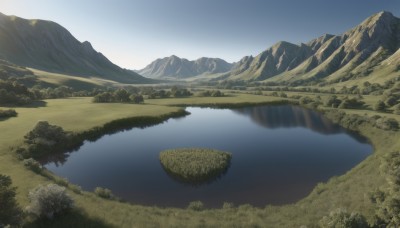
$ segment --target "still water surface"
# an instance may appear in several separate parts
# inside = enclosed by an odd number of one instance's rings
[[[255,206],[276,205],[294,202],[308,195],[318,182],[327,181],[330,177],[343,174],[363,160],[372,152],[372,148],[364,138],[349,132],[326,119],[319,113],[296,106],[282,105],[278,106],[263,106],[232,109],[187,108],[191,115],[177,119],[171,119],[161,124],[143,129],[137,128],[105,136],[94,142],[86,141],[79,150],[68,153],[65,160],[48,162],[45,167],[58,175],[63,177],[87,190],[91,191],[98,186],[109,188],[116,195],[132,203],[147,205],[186,207],[190,201],[200,200],[208,207],[220,207],[223,202],[232,202],[236,205],[248,203]],[[211,182],[194,185],[180,182],[169,176],[163,169],[158,159],[159,152],[166,149],[183,147],[204,147],[227,151],[233,154],[231,165],[225,174],[218,179]]]

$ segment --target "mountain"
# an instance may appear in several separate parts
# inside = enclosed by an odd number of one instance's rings
[[[132,71],[121,68],[110,61],[102,54],[96,51],[88,41],[81,43],[66,29],[54,22],[41,20],[28,20],[14,16],[7,16],[0,13],[0,58],[25,67],[29,67],[51,72],[69,74],[87,77],[92,76],[108,79],[120,82],[129,83],[146,82],[150,81]]]
[[[387,77],[394,76],[400,68],[399,50],[400,44],[400,19],[387,12],[381,12],[368,18],[359,25],[341,35],[334,35],[326,34],[307,43],[298,45],[285,42],[279,42],[255,57],[244,57],[239,63],[235,65],[232,71],[222,77],[237,80],[254,80],[259,81],[263,80],[281,82],[296,82],[299,84],[312,81],[324,81],[330,83],[335,83],[365,78],[365,79],[375,79],[378,77]],[[385,75],[381,74],[385,71]]]
[[[180,78],[184,78],[196,76],[204,74],[212,74],[228,72],[232,68],[233,64],[228,63],[222,59],[216,58],[200,58],[194,61],[189,61],[189,60],[172,55],[172,56],[160,59],[154,61],[143,69],[138,71],[138,73],[144,76],[152,78],[162,78],[167,77]]]

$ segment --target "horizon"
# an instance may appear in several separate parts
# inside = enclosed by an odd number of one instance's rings
[[[239,1],[232,3],[226,0],[215,2],[208,0],[200,2],[186,2],[182,0],[175,0],[167,2],[154,0],[148,1],[115,1],[111,3],[99,3],[92,0],[82,3],[76,0],[67,2],[39,0],[34,2],[27,0],[5,0],[0,3],[2,13],[28,19],[37,19],[53,21],[64,27],[81,42],[89,41],[96,51],[100,52],[114,63],[124,68],[138,70],[143,68],[155,60],[175,55],[190,60],[195,60],[202,57],[219,58],[231,63],[236,62],[245,56],[255,56],[280,41],[286,41],[296,44],[305,43],[324,34],[338,35],[357,25],[370,16],[382,11],[388,11],[397,17],[400,13],[400,3],[395,0],[388,0],[381,2],[371,0],[365,1],[360,5],[355,2],[349,3],[343,0],[328,4],[315,0],[290,3],[292,7],[287,9],[288,1]]]

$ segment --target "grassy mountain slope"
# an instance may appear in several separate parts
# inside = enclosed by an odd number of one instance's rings
[[[150,80],[146,79],[134,72],[119,67],[111,62],[105,56],[93,49],[90,43],[86,41],[82,43],[77,40],[70,32],[58,24],[50,21],[38,20],[28,20],[13,16],[7,16],[0,13],[0,58],[25,67],[29,67],[51,72],[77,75],[86,77],[90,76],[94,76],[126,83],[132,83],[149,82]]]
[[[365,80],[378,81],[382,81],[381,78],[389,79],[396,76],[400,63],[398,51],[400,44],[400,19],[395,17],[390,12],[381,12],[368,18],[359,25],[343,34],[336,36],[327,34],[311,41],[306,44],[297,45],[286,42],[280,42],[253,58],[245,57],[229,74],[229,79],[239,80],[247,80],[285,82],[295,82],[300,83],[316,81],[321,81],[331,83],[339,83],[347,81],[352,81],[354,85]]]

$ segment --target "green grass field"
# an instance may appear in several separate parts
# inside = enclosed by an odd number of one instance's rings
[[[373,213],[373,206],[367,198],[368,192],[385,184],[385,179],[379,172],[379,165],[381,156],[389,152],[400,149],[400,132],[389,132],[367,126],[360,126],[361,133],[369,138],[375,149],[373,154],[343,176],[333,178],[327,183],[319,184],[310,195],[297,203],[283,206],[267,206],[263,208],[255,208],[249,205],[244,205],[229,209],[214,209],[198,211],[173,208],[161,208],[127,204],[100,198],[89,192],[81,194],[70,193],[76,202],[77,210],[67,215],[51,221],[39,221],[35,223],[28,223],[26,227],[206,227],[299,227],[303,225],[314,228],[320,218],[336,208],[345,208],[349,211],[359,211],[371,220]],[[25,207],[28,203],[27,195],[30,189],[51,181],[26,169],[10,150],[21,143],[25,134],[32,129],[36,122],[40,120],[45,120],[52,124],[60,125],[66,130],[78,132],[102,125],[113,120],[130,117],[147,116],[158,116],[178,111],[180,108],[172,105],[201,105],[279,102],[281,98],[243,94],[236,94],[231,96],[218,98],[191,98],[146,100],[144,105],[124,104],[107,104],[91,103],[91,98],[78,98],[51,100],[46,100],[44,104],[21,108],[15,108],[18,113],[18,117],[5,120],[0,122],[0,131],[3,135],[0,139],[0,173],[10,175],[13,181],[13,185],[17,187],[17,199],[21,206]],[[358,110],[346,110],[346,112],[358,112]],[[371,115],[376,112],[367,110]]]

